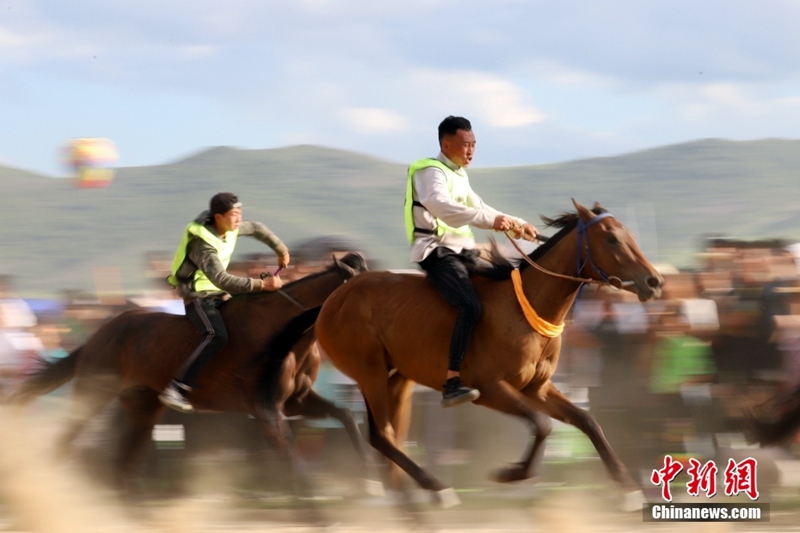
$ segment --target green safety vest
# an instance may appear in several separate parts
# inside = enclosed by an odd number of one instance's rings
[[[223,266],[227,269],[233,253],[238,235],[238,230],[227,232],[224,240],[203,225],[193,221],[186,227],[181,241],[173,259],[171,275],[166,279],[174,288],[187,280],[178,279],[177,274],[186,259],[187,247],[191,238],[197,237],[214,247]],[[221,290],[210,281],[202,270],[198,269],[193,274],[192,285],[194,292],[215,291]]]
[[[474,234],[468,225],[453,228],[440,219],[435,218],[435,228],[421,228],[415,225],[414,208],[426,209],[419,201],[415,201],[413,197],[413,178],[415,173],[423,168],[434,167],[441,169],[444,173],[451,199],[465,206],[471,189],[470,188],[467,177],[459,174],[437,159],[431,158],[424,158],[413,163],[408,170],[408,179],[404,206],[405,214],[405,225],[407,237],[410,243],[414,242],[416,233],[435,235],[440,238],[447,235],[474,238]]]

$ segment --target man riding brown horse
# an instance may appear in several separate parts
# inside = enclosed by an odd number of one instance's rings
[[[518,237],[534,240],[537,234],[536,228],[521,219],[501,213],[488,205],[471,189],[466,171],[472,160],[476,143],[471,124],[466,118],[449,116],[438,125],[440,151],[436,158],[421,159],[409,166],[405,205],[405,225],[408,239],[412,246],[411,261],[417,262],[426,273],[429,280],[449,305],[458,310],[450,341],[447,374],[443,392],[442,407],[449,407],[476,400],[480,394],[476,389],[463,386],[460,377],[460,369],[474,329],[482,312],[480,300],[469,277],[468,266],[476,261],[475,240],[470,227],[500,231],[513,230]]]
[[[561,349],[561,330],[581,286],[587,283],[607,284],[635,293],[641,302],[659,297],[664,280],[639,249],[633,236],[622,223],[596,204],[592,210],[574,202],[575,212],[544,220],[547,226],[561,229],[545,243],[513,265],[495,253],[488,270],[478,266],[472,281],[485,311],[477,324],[462,370],[465,385],[481,391],[474,403],[517,417],[531,424],[531,439],[521,460],[494,473],[493,479],[504,483],[535,477],[543,452],[543,444],[550,431],[550,417],[577,427],[588,436],[612,477],[627,493],[625,498],[640,498],[642,493],[608,443],[595,419],[568,399],[552,382]],[[424,277],[386,272],[368,272],[345,284],[325,301],[315,327],[316,337],[334,365],[358,384],[367,405],[371,445],[446,506],[457,502],[453,491],[420,466],[402,450],[410,425],[412,392],[415,384],[437,389],[441,375],[447,370],[446,354],[450,344],[446,332],[458,317]],[[402,476],[393,468],[393,487],[402,488]]]
[[[187,397],[195,385],[197,376],[211,358],[226,346],[228,334],[219,309],[232,294],[279,290],[283,284],[278,276],[267,276],[260,280],[235,276],[228,273],[227,268],[233,253],[238,236],[252,236],[271,247],[278,256],[279,270],[288,266],[290,259],[288,249],[279,238],[261,223],[242,220],[242,205],[234,194],[222,191],[211,198],[209,210],[202,213],[185,228],[182,240],[176,252],[168,281],[184,299],[187,316],[203,338],[159,397],[166,406],[181,412],[190,412],[194,410]]]

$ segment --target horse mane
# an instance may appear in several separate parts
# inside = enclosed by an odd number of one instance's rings
[[[479,261],[473,266],[469,267],[471,273],[484,277],[497,280],[510,279],[511,271],[517,268],[524,270],[530,266],[523,258],[508,259],[500,253],[496,240],[490,237],[490,256],[488,260]],[[579,219],[578,214],[574,212],[562,212],[561,214],[553,218],[542,215],[540,217],[546,228],[559,228],[559,231],[545,242],[536,248],[527,256],[531,261],[535,261],[543,256],[576,227]],[[607,212],[604,208],[597,205],[590,211],[597,215]]]
[[[363,255],[357,252],[349,252],[340,259],[333,258],[332,262],[323,269],[317,272],[312,273],[301,278],[290,282],[283,286],[282,291],[295,286],[299,286],[336,269],[341,271],[350,277],[358,273],[366,272],[368,268],[367,262]],[[233,295],[234,298],[261,296],[272,294],[272,292],[256,292],[254,293],[246,293]]]
[[[334,260],[334,264],[342,268],[338,263],[342,263],[354,269],[359,273],[367,272],[368,266],[366,258],[360,252],[349,252],[338,261]]]
[[[320,271],[310,274],[302,278],[292,281],[283,287],[288,288],[294,285],[298,285],[313,279],[333,270],[337,269],[346,274],[350,274],[366,272],[368,268],[366,260],[359,252],[349,252],[339,260],[334,257],[333,261]]]

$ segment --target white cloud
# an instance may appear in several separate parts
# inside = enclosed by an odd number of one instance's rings
[[[437,107],[453,110],[447,112],[458,113],[457,109],[464,109],[490,126],[500,128],[516,128],[543,122],[548,117],[535,106],[527,102],[525,91],[515,84],[495,74],[475,71],[438,71],[423,69],[412,73],[413,85],[420,89],[419,98],[434,99],[441,105]]]
[[[477,102],[478,112],[489,125],[499,128],[515,128],[543,122],[547,116],[535,107],[524,102],[525,98],[524,91],[503,79],[476,79],[466,84],[465,89],[473,95]]]
[[[9,30],[10,29],[0,27],[0,49],[15,48],[20,48],[33,45],[39,42],[37,38],[29,35],[25,35]]]
[[[470,97],[474,98],[479,112],[490,126],[501,128],[512,128],[526,126],[544,121],[546,117],[539,109],[524,102],[524,93],[520,88],[509,82],[496,77],[485,75],[471,75],[469,80],[465,80],[464,89]]]
[[[669,84],[658,87],[656,91],[662,98],[666,106],[677,111],[676,117],[695,122],[700,121],[706,122],[712,120],[716,116],[723,116],[729,119],[736,117],[750,116],[755,112],[763,112],[781,104],[782,99],[772,99],[762,87],[731,83],[711,83],[702,85],[680,84]]]
[[[181,56],[198,59],[199,58],[207,58],[212,56],[218,51],[217,47],[208,45],[186,45],[179,48]]]
[[[409,127],[408,120],[398,113],[387,109],[375,108],[350,108],[342,110],[341,114],[346,123],[354,130],[358,133],[365,134],[375,134],[396,132],[405,130]]]
[[[538,80],[555,85],[571,87],[586,87],[607,88],[619,85],[618,81],[614,78],[610,76],[592,72],[568,65],[559,62],[551,59],[543,59],[537,61],[529,67],[531,72]]]
[[[716,84],[711,84],[700,87],[700,95],[708,101],[721,106],[741,108],[749,107],[753,104],[744,93],[741,87],[728,83],[725,84],[720,83]]]

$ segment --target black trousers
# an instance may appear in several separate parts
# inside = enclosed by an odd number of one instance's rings
[[[438,247],[420,263],[421,268],[426,271],[429,280],[447,302],[457,310],[457,318],[452,332],[448,360],[448,370],[459,371],[465,355],[474,329],[480,317],[482,310],[480,301],[469,276],[468,265],[474,263],[476,259],[476,253],[470,249],[457,253],[445,247]]]
[[[186,315],[191,321],[199,333],[203,336],[203,340],[192,353],[176,375],[177,380],[191,388],[195,385],[197,375],[213,356],[223,349],[228,340],[228,334],[220,313],[220,308],[224,302],[221,298],[210,297],[193,299],[186,306]]]

